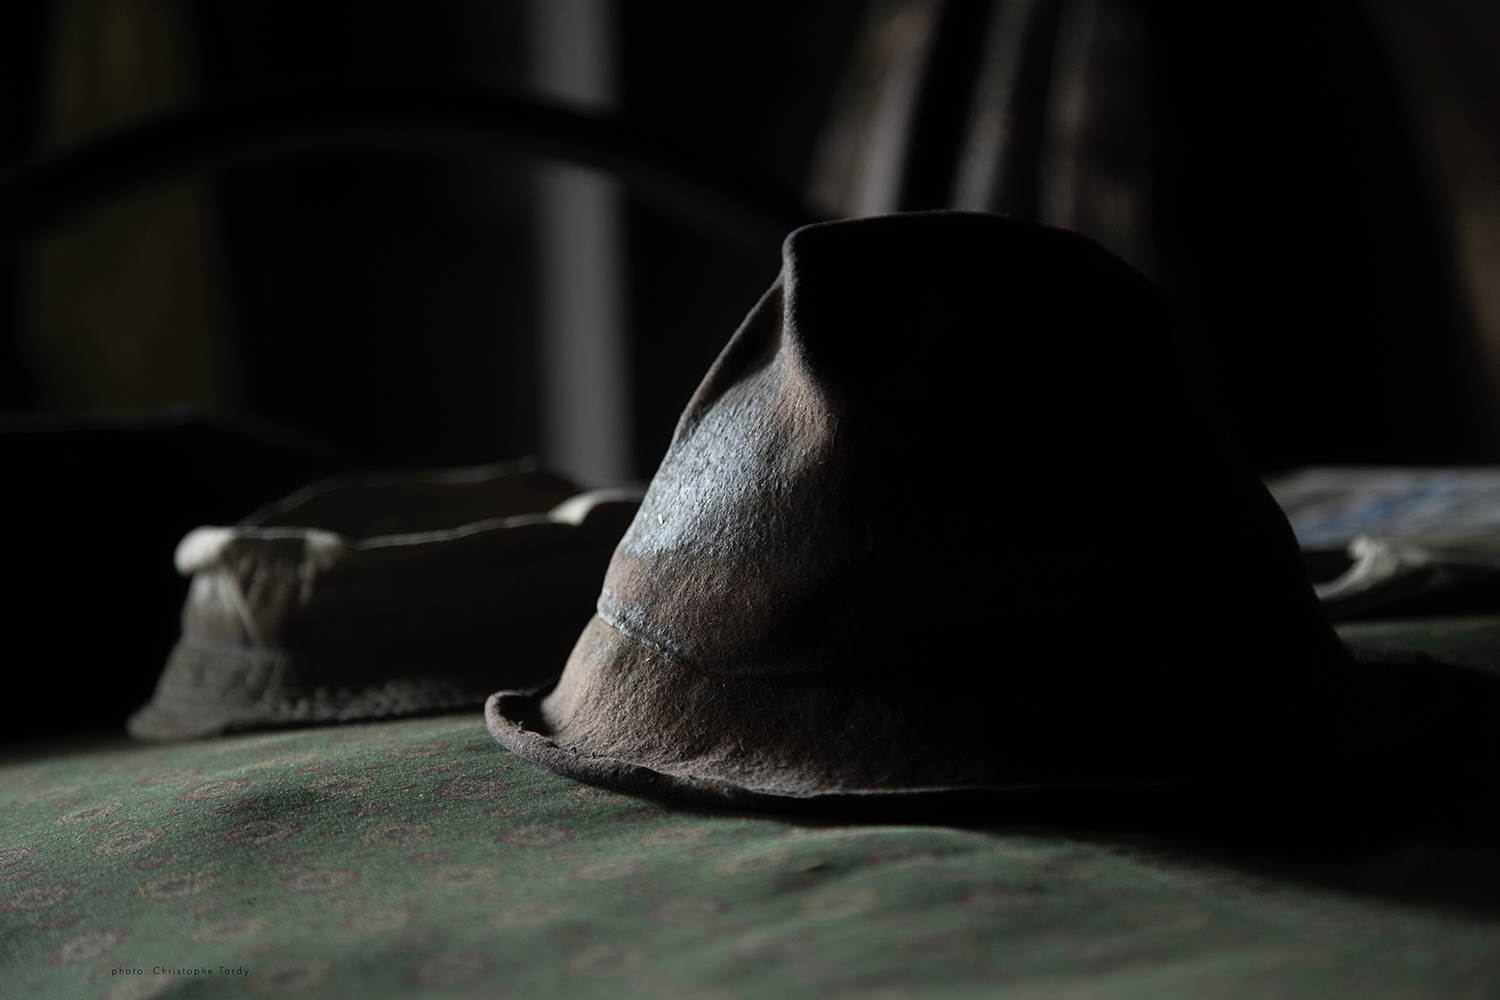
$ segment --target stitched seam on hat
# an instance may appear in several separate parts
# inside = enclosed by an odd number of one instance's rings
[[[826,668],[809,669],[798,666],[794,661],[788,663],[726,668],[709,665],[665,646],[660,642],[641,635],[634,629],[623,624],[601,608],[596,607],[596,614],[599,619],[625,637],[651,650],[681,666],[691,668],[712,676],[737,678],[758,677],[832,678],[837,673]]]

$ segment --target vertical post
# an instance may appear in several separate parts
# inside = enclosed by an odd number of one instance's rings
[[[632,475],[629,373],[627,360],[622,206],[617,184],[596,172],[551,163],[540,166],[537,182],[541,288],[542,460],[586,486],[621,481]],[[542,97],[586,111],[608,112],[615,104],[613,0],[528,0],[532,86]]]

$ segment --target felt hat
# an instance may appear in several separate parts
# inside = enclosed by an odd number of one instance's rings
[[[725,347],[683,412],[669,449],[611,563],[593,616],[556,683],[494,694],[485,706],[489,731],[512,752],[580,780],[646,793],[750,805],[964,790],[1167,782],[1295,770],[1328,723],[1352,662],[1320,612],[1285,516],[1190,386],[1162,299],[1145,278],[1082,236],[999,216],[941,211],[811,225],[787,237],[782,274]]]
[[[641,497],[638,487],[581,492],[575,484],[527,463],[336,478],[312,484],[231,527],[202,527],[186,535],[176,550],[177,569],[192,580],[182,615],[182,637],[172,650],[152,700],[129,720],[128,730],[140,740],[163,741],[197,738],[237,729],[382,717],[481,705],[498,671],[524,685],[554,673],[591,611],[608,560]]]

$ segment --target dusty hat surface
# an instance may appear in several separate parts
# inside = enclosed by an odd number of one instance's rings
[[[129,732],[141,740],[170,741],[263,726],[382,717],[481,704],[498,670],[525,685],[555,674],[591,610],[611,553],[639,502],[640,490],[629,488],[582,492],[571,482],[526,463],[330,479],[313,484],[229,527],[203,527],[188,534],[177,547],[177,568],[192,580],[182,616],[182,636],[170,655],[152,700],[129,720]]]
[[[736,332],[687,406],[670,447],[612,561],[596,609],[557,682],[539,689],[498,691],[485,707],[489,731],[513,752],[581,780],[657,794],[745,804],[967,790],[1190,780],[1294,768],[1330,718],[1353,663],[1320,613],[1285,516],[1190,388],[1162,300],[1147,280],[1082,236],[977,213],[922,213],[822,224],[797,231],[785,241],[783,274]]]

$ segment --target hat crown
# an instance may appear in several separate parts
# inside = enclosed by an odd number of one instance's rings
[[[1279,510],[1189,388],[1160,298],[1144,278],[1082,237],[994,216],[931,212],[820,225],[789,236],[782,276],[737,331],[689,404],[637,517],[615,554],[598,607],[601,618],[626,635],[681,661],[735,674],[909,671],[913,654],[946,659],[987,621],[1061,630],[1051,643],[1062,661],[1097,665],[1101,649],[1148,630],[1167,663],[1214,631],[1251,627],[1260,613],[1285,616],[1289,588],[1307,590],[1293,539]],[[1272,608],[1246,590],[1275,591]]]

